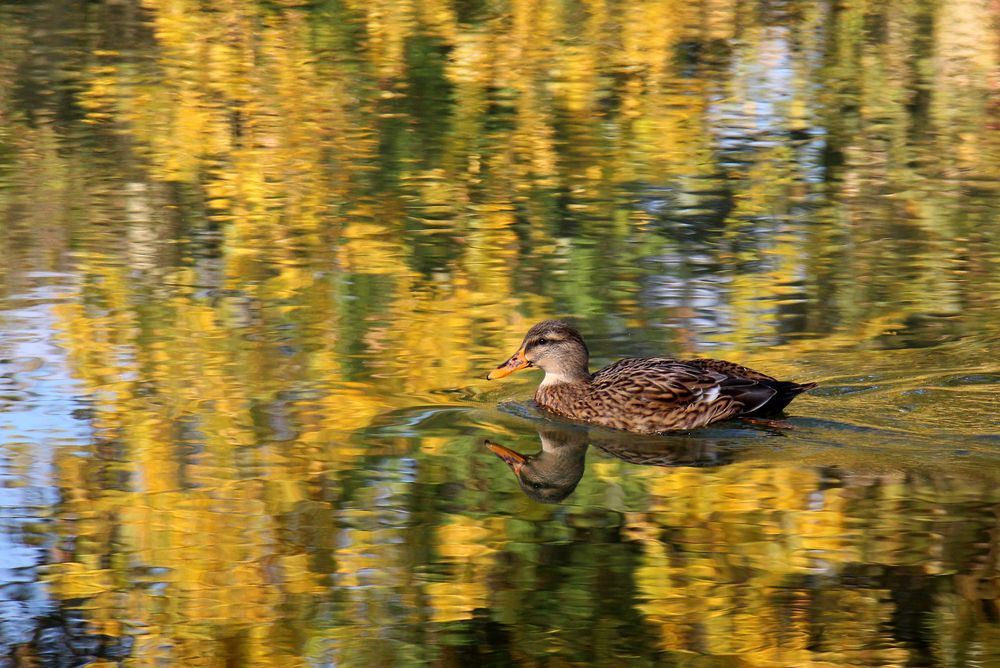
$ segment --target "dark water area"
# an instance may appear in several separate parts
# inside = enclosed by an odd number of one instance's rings
[[[109,0],[0,2],[0,666],[1000,666],[1000,5],[993,0],[808,3],[376,0],[286,1]],[[820,387],[796,399],[779,424],[728,423],[652,437],[557,422],[532,406],[537,371],[487,383],[485,373],[507,358],[534,321],[572,317],[590,345],[593,369],[625,356],[718,357]]]

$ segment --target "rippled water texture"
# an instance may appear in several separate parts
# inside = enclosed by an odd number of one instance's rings
[[[1000,666],[1000,4],[993,0],[791,2],[559,0],[128,0],[0,2],[0,666],[773,666]],[[694,432],[651,438],[555,423],[531,406],[536,371],[488,384],[484,374],[509,356],[530,324],[546,317],[575,317],[599,366],[626,355],[717,356],[820,387],[793,402],[783,425],[722,424]],[[515,475],[499,452],[531,456]]]

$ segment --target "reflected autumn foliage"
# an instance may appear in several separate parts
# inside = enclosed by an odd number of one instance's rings
[[[43,581],[68,613],[65,636],[100,638],[105,658],[185,665],[524,664],[552,655],[586,665],[706,654],[762,666],[960,662],[973,649],[997,656],[997,483],[989,474],[909,465],[922,454],[987,447],[995,429],[1000,282],[1000,39],[997,3],[981,0],[749,4],[733,2],[347,0],[315,3],[164,0],[87,3],[53,1],[0,8],[0,256],[0,306],[21,307],[25,289],[49,274],[67,276],[48,311],[74,383],[68,391],[87,439],[55,452]],[[480,445],[485,435],[515,451],[538,447],[534,430],[492,411],[498,400],[527,394],[528,379],[492,395],[478,379],[533,321],[565,313],[583,320],[601,361],[625,354],[712,354],[766,367],[780,376],[819,378],[824,391],[802,401],[799,428],[783,438],[727,433],[677,446],[669,466],[638,466],[665,454],[632,441],[585,444],[546,434],[534,463],[552,464],[563,506],[539,506],[511,486],[509,472]],[[878,465],[849,466],[829,452],[830,442],[874,451]],[[53,652],[36,639],[10,650],[23,657]],[[11,392],[0,397],[3,410],[32,400]]]

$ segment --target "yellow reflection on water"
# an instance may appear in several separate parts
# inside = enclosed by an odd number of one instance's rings
[[[108,4],[65,32],[39,30],[39,16],[3,9],[0,36],[0,140],[0,305],[6,313],[42,303],[55,318],[52,358],[65,359],[75,384],[62,390],[88,435],[52,454],[51,529],[44,530],[46,582],[54,600],[83,609],[90,634],[131,639],[130,661],[195,665],[534,663],[549,655],[579,665],[702,654],[754,665],[896,665],[983,648],[996,655],[996,496],[993,478],[971,474],[995,449],[1000,311],[1000,149],[996,7],[985,2],[844,3],[752,9],[733,2],[448,2],[425,0],[301,4],[146,0]],[[535,505],[481,445],[485,435],[534,440],[497,403],[528,398],[535,377],[491,387],[482,379],[538,318],[580,317],[598,363],[626,354],[708,354],[731,357],[780,376],[821,382],[820,390],[795,402],[791,430],[734,435],[736,456],[647,466],[600,452],[563,507]],[[33,449],[12,435],[0,459],[22,479]],[[4,387],[0,409],[52,410],[41,398]],[[23,297],[46,271],[62,276],[58,297]],[[40,38],[38,62],[15,66]]]

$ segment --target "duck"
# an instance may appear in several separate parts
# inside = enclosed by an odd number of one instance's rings
[[[647,434],[695,429],[735,418],[762,418],[779,415],[796,396],[818,385],[781,380],[729,361],[705,358],[681,360],[665,357],[625,358],[593,373],[589,372],[589,350],[579,331],[570,323],[560,320],[544,320],[530,328],[516,352],[486,375],[488,380],[500,379],[523,369],[538,368],[545,374],[534,395],[534,401],[542,410],[562,418],[631,432]]]

